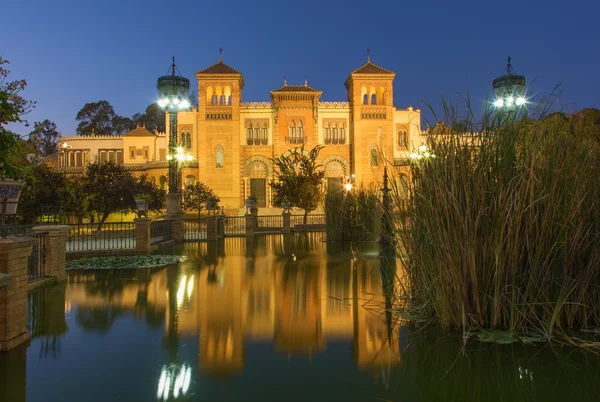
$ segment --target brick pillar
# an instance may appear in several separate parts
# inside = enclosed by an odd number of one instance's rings
[[[172,220],[172,239],[177,242],[184,242],[184,233],[183,218],[181,210],[181,195],[178,193],[174,194],[167,194],[166,199],[167,209],[167,213],[166,218]]]
[[[31,335],[26,330],[27,298],[27,266],[28,260],[34,240],[27,237],[10,237],[6,239],[0,239],[0,274],[10,275],[10,284],[0,287],[0,351],[5,351],[13,348],[29,340]]]
[[[215,241],[218,239],[217,222],[217,216],[215,215],[210,215],[206,217],[207,231],[207,240],[210,241]]]
[[[48,225],[46,226],[38,226],[31,228],[35,232],[48,232],[46,240],[46,257],[45,272],[47,276],[52,276],[59,280],[65,280],[67,276],[65,271],[66,265],[66,244],[69,232],[69,226],[65,225]]]
[[[246,235],[249,236],[253,236],[256,228],[257,222],[257,216],[254,214],[247,214],[245,215],[246,229]]]
[[[152,220],[148,218],[134,218],[135,226],[135,253],[141,255],[146,255],[150,254],[151,248],[151,236],[150,232],[151,224]]]
[[[284,234],[287,233],[291,233],[291,214],[288,212],[283,212],[282,214],[283,226],[283,230],[282,230]]]

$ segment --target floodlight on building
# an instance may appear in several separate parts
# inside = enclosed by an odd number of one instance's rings
[[[503,75],[493,80],[494,100],[493,104],[496,109],[503,110],[513,110],[517,107],[523,106],[527,103],[525,96],[525,89],[526,81],[524,76],[515,74],[514,70],[511,64],[511,58],[508,56],[506,70]]]

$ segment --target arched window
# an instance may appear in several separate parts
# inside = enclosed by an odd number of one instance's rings
[[[297,143],[303,143],[304,141],[304,129],[302,120],[299,120],[297,130],[298,130],[297,135]]]
[[[338,128],[336,123],[333,123],[332,126],[331,131],[332,129],[332,144],[338,144]]]
[[[325,144],[331,144],[331,130],[330,123],[328,122],[324,124],[324,140]]]
[[[213,95],[214,92],[212,86],[208,86],[206,90],[206,103],[209,105],[214,105],[213,100],[214,102]]]
[[[288,142],[290,143],[294,143],[296,136],[296,125],[294,120],[292,120],[288,129]]]
[[[221,145],[217,145],[215,148],[216,164],[216,168],[223,168],[224,166],[224,147]]]
[[[267,126],[266,124],[262,124],[261,129],[261,145],[267,145],[268,143],[268,131]]]
[[[254,142],[256,145],[260,144],[260,125],[257,123],[255,123],[254,126]]]
[[[167,178],[165,176],[161,176],[159,180],[161,190],[165,190],[166,185],[167,181]]]
[[[249,123],[247,125],[246,131],[247,130],[246,134],[247,138],[247,145],[253,145],[252,132],[253,134],[252,125],[253,124]]]
[[[377,99],[376,90],[374,86],[371,86],[369,92],[370,100],[370,104],[373,105],[377,105]]]
[[[373,166],[378,166],[378,156],[377,149],[373,147],[373,148],[370,149],[370,165]]]
[[[398,143],[399,147],[403,149],[407,149],[409,141],[408,140],[408,135],[407,131],[403,130],[402,130],[398,132]]]
[[[193,185],[196,183],[196,179],[195,176],[191,175],[189,175],[185,177],[184,182],[184,186]]]
[[[191,142],[191,134],[188,132],[183,132],[181,138],[182,136],[181,140],[182,146],[188,149],[189,149],[192,147]]]
[[[368,93],[366,85],[361,88],[361,96],[363,104],[363,105],[367,105],[368,103]]]
[[[346,142],[346,135],[345,130],[344,123],[340,123],[339,130],[339,143],[341,144],[345,144]]]
[[[227,85],[224,89],[225,105],[231,105],[231,88],[228,86]]]
[[[215,89],[215,96],[216,94],[215,103],[214,101],[213,105],[220,105],[223,98],[223,94],[222,89],[219,85]]]

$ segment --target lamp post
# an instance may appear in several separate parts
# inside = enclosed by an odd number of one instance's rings
[[[526,81],[524,76],[515,74],[511,64],[511,59],[509,56],[507,60],[507,65],[505,70],[505,74],[493,80],[493,88],[495,98],[493,104],[496,109],[502,112],[509,111],[508,112],[517,110],[525,106],[527,102],[525,95],[525,89]]]
[[[170,74],[158,78],[157,83],[157,88],[160,94],[158,105],[169,113],[169,117],[168,168],[168,176],[169,182],[167,198],[167,217],[173,217],[181,214],[181,208],[178,164],[181,159],[177,156],[183,154],[183,149],[179,150],[177,144],[177,134],[178,130],[177,123],[177,113],[190,107],[188,99],[190,84],[188,79],[176,74],[175,58],[173,56]]]

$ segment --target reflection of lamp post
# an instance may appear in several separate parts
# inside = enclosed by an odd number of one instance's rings
[[[157,104],[169,112],[169,136],[168,149],[170,158],[168,158],[169,176],[169,189],[167,197],[167,216],[171,217],[175,214],[181,214],[180,193],[178,175],[178,163],[180,159],[176,156],[183,153],[182,149],[180,153],[177,148],[177,113],[182,110],[189,108],[190,104],[188,98],[190,83],[188,79],[184,77],[176,75],[175,57],[171,67],[171,74],[159,77],[157,83],[157,88],[160,93],[160,99]]]

